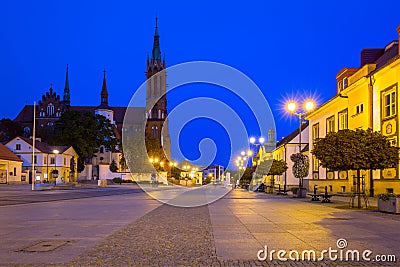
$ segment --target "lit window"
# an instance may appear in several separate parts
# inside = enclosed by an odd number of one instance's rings
[[[388,92],[383,95],[383,117],[386,118],[396,115],[396,92],[392,90],[393,91]]]
[[[312,140],[315,141],[318,137],[319,139],[319,123],[315,124],[314,124],[312,128]]]
[[[335,118],[336,117],[333,116],[329,117],[326,121],[326,131],[327,133],[334,132],[335,130]]]
[[[348,129],[348,112],[346,108],[345,110],[344,110],[340,112],[339,111],[338,118],[339,125],[338,129],[341,130]]]
[[[313,170],[314,172],[318,172],[319,168],[319,161],[314,155],[313,158]]]

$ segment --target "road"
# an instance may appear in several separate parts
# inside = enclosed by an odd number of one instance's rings
[[[128,186],[128,188],[114,187],[98,188],[94,188],[66,190],[46,190],[38,191],[40,190],[32,191],[30,190],[30,186],[16,187],[9,189],[3,186],[4,187],[0,187],[0,206],[16,205],[23,204],[42,202],[48,202],[66,200],[88,198],[107,196],[128,194],[141,193],[142,191],[139,187],[133,186]],[[23,190],[21,193],[21,187]]]

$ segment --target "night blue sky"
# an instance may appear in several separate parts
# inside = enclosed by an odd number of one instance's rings
[[[99,105],[103,71],[106,67],[110,106],[127,106],[133,93],[145,79],[145,63],[147,54],[151,54],[156,14],[159,18],[159,28],[161,49],[166,58],[168,66],[194,60],[204,60],[220,62],[238,69],[250,77],[261,89],[269,102],[277,123],[277,135],[278,139],[294,130],[299,123],[296,119],[286,115],[282,109],[286,99],[293,96],[311,95],[317,97],[319,104],[335,94],[335,75],[343,67],[358,67],[362,48],[383,47],[397,37],[396,28],[400,23],[399,15],[400,1],[312,1],[112,1],[2,1],[0,11],[0,70],[1,94],[0,117],[14,118],[25,104],[39,100],[52,83],[55,91],[62,95],[65,78],[65,65],[69,63],[69,71],[72,105]]]

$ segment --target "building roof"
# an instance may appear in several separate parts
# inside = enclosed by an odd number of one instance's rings
[[[379,69],[384,66],[388,63],[390,63],[390,60],[397,56],[399,52],[398,46],[398,42],[397,41],[393,41],[387,45],[384,52],[376,61],[376,69]]]
[[[64,153],[65,151],[71,147],[72,146],[52,146],[44,142],[43,142],[36,140],[35,143],[35,148],[39,150],[44,153],[50,154],[54,154],[53,153],[54,150],[58,150],[60,154]],[[13,139],[13,140],[17,138],[18,138],[24,141],[30,145],[33,146],[33,139],[28,138],[19,136]]]
[[[4,145],[0,143],[0,159],[3,160],[14,161],[21,162],[23,161],[10,150]]]
[[[21,112],[17,116],[14,121],[25,123],[33,123],[33,105],[25,105]],[[106,108],[114,111],[114,121],[118,124],[123,124],[125,113],[128,107],[108,107]],[[130,112],[132,112],[133,117],[135,120],[134,122],[142,123],[145,118],[145,107],[129,107]],[[70,106],[69,109],[71,111],[86,111],[90,112],[94,114],[95,110],[99,107],[95,106]]]
[[[33,105],[25,105],[21,111],[14,120],[15,121],[23,123],[26,122],[32,122],[33,120]]]
[[[277,148],[283,145],[284,144],[286,144],[293,140],[299,133],[299,130],[297,129],[285,137],[281,140],[277,142],[276,146]],[[306,122],[302,124],[301,131],[303,131],[308,127],[309,123],[307,120]]]

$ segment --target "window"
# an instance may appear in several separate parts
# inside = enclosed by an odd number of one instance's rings
[[[343,79],[343,89],[347,88],[348,84],[348,78],[347,77]]]
[[[16,144],[16,149],[17,151],[21,150],[21,144]]]
[[[319,168],[319,163],[318,159],[314,156],[313,157],[313,170],[314,172],[318,172]]]
[[[37,164],[37,156],[35,154],[34,159],[34,164]]]
[[[64,158],[64,166],[66,166],[66,158]]]
[[[51,102],[49,105],[48,103],[47,110],[47,115],[49,116],[53,116],[54,114],[54,106]]]
[[[348,113],[347,109],[344,110],[338,113],[338,130],[341,130],[348,129]]]
[[[357,106],[356,109],[356,114],[358,114],[363,113],[364,109],[364,105],[362,104],[361,104]]]
[[[50,164],[55,164],[55,157],[51,157],[50,160]]]
[[[44,164],[47,164],[47,157],[44,157]]]
[[[319,123],[315,124],[314,124],[312,128],[312,140],[315,141],[318,137],[319,139]]]
[[[396,115],[396,92],[393,90],[383,94],[383,118],[387,118]]]
[[[14,167],[13,172],[13,176],[17,176],[17,171],[16,167]]]
[[[397,146],[397,138],[396,137],[394,138],[388,139],[389,142],[391,146]]]
[[[158,127],[156,126],[152,126],[153,135],[155,139],[158,139],[159,137]]]
[[[326,133],[334,132],[335,130],[335,118],[336,117],[332,116],[328,118],[327,117],[326,124]]]

